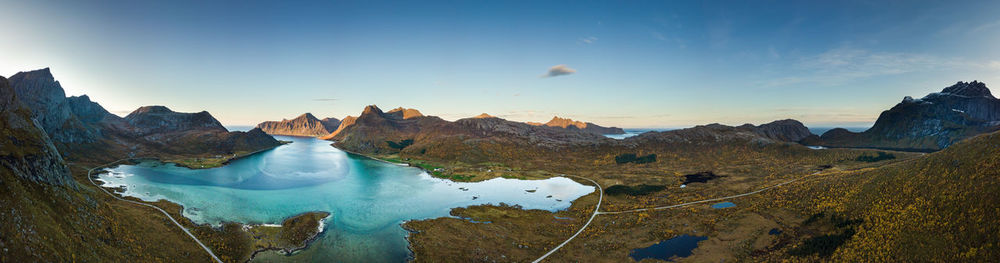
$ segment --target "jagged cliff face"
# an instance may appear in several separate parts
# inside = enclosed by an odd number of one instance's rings
[[[306,113],[290,120],[274,121],[268,121],[260,123],[256,127],[269,134],[280,135],[302,136],[319,137],[329,135],[340,125],[340,121],[334,118],[326,118],[321,120],[309,113]]]
[[[0,77],[0,129],[4,138],[0,139],[4,142],[0,147],[0,167],[19,177],[35,182],[57,185],[70,185],[73,181],[61,156],[39,122],[33,121],[31,111],[19,101],[13,89],[5,78]]]
[[[960,140],[979,134],[994,131],[1000,127],[1000,100],[994,98],[984,83],[975,81],[971,82],[960,82],[946,88],[942,92],[930,94],[920,99],[906,97],[891,109],[882,112],[872,128],[861,133],[853,133],[839,128],[823,134],[815,144],[838,147],[867,147],[905,149],[933,151],[943,149]]]
[[[538,126],[542,126],[555,127],[567,129],[576,129],[597,134],[623,134],[625,133],[623,129],[615,127],[605,127],[588,122],[575,121],[571,119],[555,116],[548,122],[543,124],[534,122],[527,122],[527,124]]]
[[[65,97],[65,93],[58,81],[54,79],[49,68],[39,70],[17,73],[10,78],[9,82],[19,99],[32,113],[32,117],[36,119],[51,138],[60,143],[81,143],[94,142],[99,136],[99,131],[83,122],[75,115],[70,101]]]

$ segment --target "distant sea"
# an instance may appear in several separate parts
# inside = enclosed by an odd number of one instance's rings
[[[821,135],[826,132],[833,129],[838,128],[843,128],[849,130],[847,131],[856,132],[862,132],[870,128],[871,127],[809,127],[810,132],[817,135]]]
[[[618,139],[622,139],[638,135],[646,132],[653,131],[663,131],[674,130],[674,128],[663,128],[659,129],[641,128],[635,129],[624,129],[625,134],[605,134],[604,136],[609,138]]]
[[[249,130],[254,128],[256,126],[246,125],[225,125],[224,127],[230,131],[249,131]]]

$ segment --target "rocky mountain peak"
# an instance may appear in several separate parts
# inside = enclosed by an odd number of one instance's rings
[[[30,71],[19,72],[11,77],[10,81],[14,83],[15,79],[20,80],[30,79],[35,80],[46,80],[56,82],[49,68],[46,67],[42,69]]]
[[[369,105],[365,107],[362,113],[362,115],[371,114],[376,114],[380,115],[383,114],[383,111],[375,105]]]
[[[481,119],[484,118],[497,118],[494,116],[490,115],[486,113],[483,113],[474,117],[473,118]]]
[[[990,91],[986,86],[985,83],[974,80],[975,81],[969,82],[964,82],[960,81],[953,85],[945,88],[942,92],[943,93],[972,97],[981,97],[994,98]]]
[[[127,116],[131,116],[134,114],[158,113],[173,113],[174,111],[164,106],[156,105],[153,105],[149,106],[143,106],[135,110]]]
[[[46,133],[56,142],[91,142],[96,138],[95,131],[77,119],[69,99],[65,97],[65,93],[59,82],[55,80],[49,68],[17,73],[8,80],[19,99],[32,113],[31,117],[39,121]],[[102,116],[95,116],[95,120]]]
[[[412,109],[399,107],[394,109],[387,112],[386,113],[391,115],[395,117],[398,117],[403,119],[407,119],[415,117],[420,117],[424,116],[422,113],[415,109]]]
[[[299,120],[314,121],[318,121],[320,120],[310,113],[305,113],[293,119],[294,120]]]
[[[549,122],[545,123],[546,126],[566,128],[570,126],[574,126],[578,128],[583,129],[587,127],[587,124],[582,122],[577,121],[567,118],[562,118],[555,115]]]

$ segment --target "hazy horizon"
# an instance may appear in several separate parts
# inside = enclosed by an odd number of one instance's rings
[[[555,116],[625,128],[678,128],[713,123],[732,125],[765,123],[780,119],[796,119],[811,127],[866,127],[905,96],[920,97],[960,81],[978,80],[1000,86],[1000,50],[993,49],[1000,37],[1000,21],[990,14],[1000,2],[910,2],[892,3],[732,2],[713,6],[690,2],[472,2],[337,2],[274,3],[212,2],[51,1],[6,3],[0,13],[0,34],[11,36],[0,41],[0,75],[49,67],[69,96],[85,94],[116,115],[123,115],[143,105],[163,105],[180,112],[208,111],[226,125],[253,125],[262,121],[292,118],[308,111],[320,117],[357,116],[365,105],[375,104],[385,109],[406,107],[451,120],[487,113],[510,120],[544,122]]]

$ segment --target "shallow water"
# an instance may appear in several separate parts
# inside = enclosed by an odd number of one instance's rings
[[[691,255],[693,250],[698,247],[697,243],[704,240],[707,240],[707,237],[685,235],[681,235],[676,237],[663,241],[645,248],[641,248],[633,249],[629,256],[636,261],[641,261],[642,259],[649,258],[664,260],[668,261],[675,257],[680,258],[686,257]]]
[[[477,183],[457,183],[431,177],[419,169],[387,163],[345,153],[330,146],[330,142],[313,138],[274,136],[294,143],[242,159],[220,168],[193,170],[153,161],[115,167],[99,177],[111,187],[123,185],[128,189],[124,194],[146,200],[166,199],[185,206],[183,214],[198,223],[217,224],[224,221],[247,223],[279,223],[285,218],[309,211],[327,211],[334,215],[328,220],[322,236],[309,248],[290,257],[273,253],[259,254],[261,261],[350,262],[402,262],[410,256],[405,237],[408,233],[399,226],[403,221],[448,216],[451,208],[490,203],[516,204],[528,209],[562,210],[568,207],[571,201],[597,190],[566,178],[552,178],[544,180],[519,180],[499,178]],[[538,189],[534,192],[525,192],[529,189]]]

